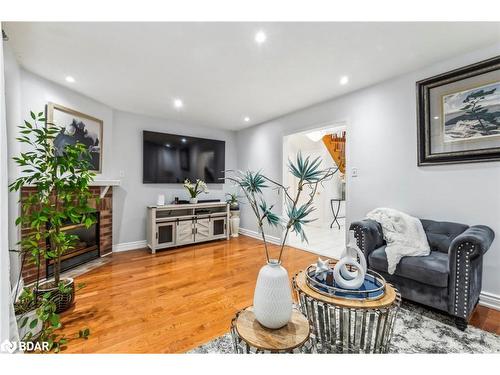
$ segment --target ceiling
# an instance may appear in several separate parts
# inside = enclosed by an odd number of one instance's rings
[[[500,23],[339,23],[55,23],[9,22],[3,25],[19,62],[26,69],[117,109],[211,127],[238,130],[419,68],[456,55],[500,42]],[[261,29],[268,39],[260,45],[255,42],[254,36]],[[184,104],[182,109],[174,109],[173,102],[178,97]],[[339,81],[345,74],[350,81],[342,86]],[[67,75],[74,77],[74,84],[64,81]],[[243,121],[246,115],[251,119],[247,122]]]

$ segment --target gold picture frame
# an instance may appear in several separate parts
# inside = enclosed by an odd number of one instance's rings
[[[97,118],[55,103],[49,102],[46,109],[47,115],[47,123],[60,127],[63,130],[58,134],[54,140],[55,147],[62,150],[66,145],[75,143],[78,141],[88,146],[92,158],[91,163],[93,167],[92,171],[99,174],[102,173],[103,153],[103,121]]]

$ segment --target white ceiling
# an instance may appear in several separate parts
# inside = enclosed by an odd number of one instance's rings
[[[7,22],[4,26],[19,61],[24,68],[118,109],[202,125],[236,130],[272,119],[279,116],[462,53],[500,42],[500,23],[217,23],[31,23]],[[254,35],[259,30],[265,31],[268,40],[260,46],[255,43]],[[172,107],[173,98],[182,98],[185,107],[179,111]],[[338,83],[341,75],[349,75],[350,81],[345,87]],[[75,77],[75,84],[64,81],[67,74]],[[243,121],[244,115],[252,118],[248,124]]]

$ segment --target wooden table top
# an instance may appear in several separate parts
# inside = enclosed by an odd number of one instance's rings
[[[300,271],[294,276],[295,286],[307,295],[317,300],[342,307],[364,309],[373,309],[389,307],[395,302],[397,293],[395,289],[390,284],[386,283],[384,296],[376,300],[356,300],[334,297],[329,297],[317,292],[309,287],[306,282],[305,271]]]
[[[301,346],[306,342],[309,337],[309,324],[307,318],[294,308],[290,322],[285,326],[279,329],[269,329],[264,327],[257,321],[253,310],[253,306],[250,306],[240,312],[236,320],[235,325],[238,335],[250,345],[259,349],[271,351],[289,351]]]

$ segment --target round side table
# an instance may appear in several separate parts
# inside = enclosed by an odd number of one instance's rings
[[[310,328],[307,318],[294,308],[291,320],[287,325],[279,329],[269,329],[262,326],[256,319],[252,305],[238,312],[231,322],[231,334],[234,346],[235,352],[239,354],[262,353],[311,353],[312,345],[309,339]]]
[[[395,320],[401,301],[401,295],[392,285],[386,284],[385,294],[381,299],[364,301],[325,296],[313,290],[307,285],[304,271],[300,271],[293,277],[293,286],[297,293],[300,307],[303,313],[308,317],[311,331],[311,340],[319,353],[387,353],[389,349]]]

